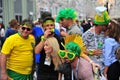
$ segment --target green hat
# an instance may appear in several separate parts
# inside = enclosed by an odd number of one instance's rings
[[[96,7],[96,14],[94,20],[94,24],[101,25],[107,25],[108,24],[110,20],[110,15],[109,17],[107,10],[106,12],[107,8],[103,6],[99,6],[101,7]]]
[[[80,56],[81,50],[80,46],[76,43],[74,42],[70,42],[66,44],[65,47],[68,51],[73,52],[76,56]]]
[[[70,8],[63,8],[65,9],[61,9],[58,14],[56,18],[56,22],[59,22],[61,18],[70,19],[76,19],[77,17],[77,13],[74,9]]]

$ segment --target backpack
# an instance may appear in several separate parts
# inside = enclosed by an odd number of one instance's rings
[[[116,49],[115,54],[117,59],[120,60],[120,46]]]

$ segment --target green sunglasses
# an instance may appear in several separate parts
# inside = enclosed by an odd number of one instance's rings
[[[74,59],[76,55],[74,53],[65,51],[64,50],[60,50],[59,49],[58,54],[60,57],[61,58],[65,58],[66,56],[69,60],[73,60]]]

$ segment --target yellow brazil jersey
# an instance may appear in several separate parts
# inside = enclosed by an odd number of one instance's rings
[[[35,40],[33,36],[31,35],[30,34],[28,39],[25,39],[23,38],[17,33],[7,38],[6,41],[5,41],[1,51],[3,54],[7,54],[8,55],[7,62],[7,68],[16,72],[24,74],[29,74],[31,72],[33,63],[33,51],[35,44]]]

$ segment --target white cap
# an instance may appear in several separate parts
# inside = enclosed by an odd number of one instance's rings
[[[96,7],[96,11],[99,16],[103,15],[102,14],[102,11],[103,13],[106,9],[107,11],[107,8],[103,6],[98,6],[100,7]]]

